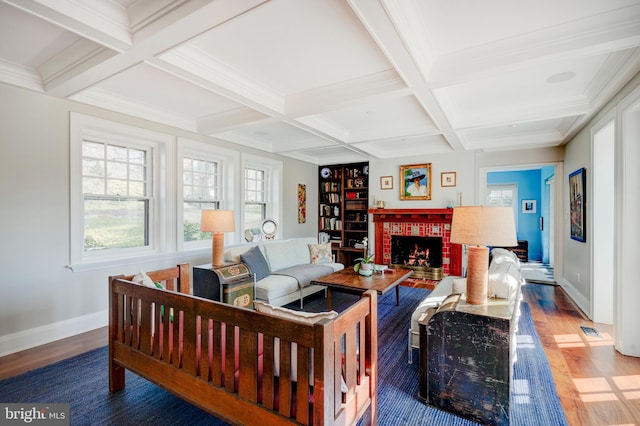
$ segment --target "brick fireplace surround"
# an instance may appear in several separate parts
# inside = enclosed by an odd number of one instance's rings
[[[375,262],[382,264],[389,264],[391,260],[391,236],[409,236],[442,237],[443,274],[448,275],[462,275],[462,249],[461,245],[450,243],[450,231],[453,209],[369,209],[369,213],[373,216],[375,240]]]

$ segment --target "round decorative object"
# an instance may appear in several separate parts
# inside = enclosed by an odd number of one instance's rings
[[[363,276],[367,276],[367,277],[372,275],[374,271],[371,269],[366,270],[361,268],[358,272],[359,274]]]
[[[368,175],[369,171],[369,167],[370,166],[366,165],[363,167],[363,171],[364,175]]]
[[[354,185],[357,189],[358,188],[364,187],[364,178],[360,177],[359,177],[354,180]]]
[[[262,222],[261,229],[267,240],[268,239],[273,239],[275,236],[277,232],[278,227],[278,223],[273,219],[267,219]]]
[[[327,178],[331,176],[331,171],[329,168],[325,167],[321,169],[320,173],[322,178]]]

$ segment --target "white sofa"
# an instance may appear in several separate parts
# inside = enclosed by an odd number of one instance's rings
[[[498,298],[509,299],[509,304],[514,313],[515,328],[517,331],[517,320],[519,316],[520,302],[522,298],[520,286],[525,282],[520,269],[520,261],[513,252],[499,248],[494,248],[491,252],[492,258],[489,268],[489,277],[488,296]],[[408,362],[413,363],[413,348],[419,349],[419,321],[427,314],[427,310],[431,308],[437,308],[450,294],[464,294],[466,287],[466,279],[461,277],[449,276],[440,281],[440,282],[428,296],[423,299],[413,313],[411,319],[411,325],[408,331]]]
[[[325,286],[309,285],[309,281],[344,268],[343,264],[334,262],[332,257],[321,259],[316,263],[312,263],[312,257],[310,251],[310,246],[317,248],[323,246],[318,244],[317,238],[292,238],[294,239],[265,241],[227,248],[224,253],[225,261],[234,262],[241,262],[252,248],[257,247],[264,258],[268,267],[268,275],[256,281],[255,298],[276,306],[282,306],[300,299],[300,307],[303,308],[303,298],[314,293],[327,290]],[[251,265],[245,261],[252,270]]]

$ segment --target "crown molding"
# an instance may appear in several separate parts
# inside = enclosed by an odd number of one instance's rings
[[[44,87],[39,74],[33,70],[23,66],[4,60],[0,58],[0,81],[8,84],[42,93],[44,93]]]

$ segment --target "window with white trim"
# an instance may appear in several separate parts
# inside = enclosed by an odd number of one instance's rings
[[[148,147],[144,147],[90,140],[82,140],[82,181],[84,224],[84,251],[145,247],[149,246],[150,224],[151,216],[150,212],[152,171],[151,173],[152,150]]]
[[[219,209],[221,196],[219,169],[221,165],[216,161],[211,161],[188,155],[182,159],[183,167],[183,240],[186,242],[191,241],[211,239],[211,232],[208,233],[200,231],[201,210],[212,210]]]
[[[242,178],[242,187],[241,191],[242,197],[242,219],[235,218],[242,226],[241,230],[247,241],[250,237],[247,231],[251,231],[254,239],[261,239],[261,225],[264,219],[273,219],[280,223],[277,238],[281,238],[284,233],[281,217],[283,190],[283,165],[282,161],[246,154],[241,155]]]
[[[167,146],[175,140],[168,135],[72,112],[70,123],[70,146],[71,220],[70,225],[71,267],[110,260],[156,254],[166,249],[168,229],[166,210],[167,171],[160,168],[158,164],[166,164],[172,160],[167,157]]]
[[[503,185],[487,185],[487,206],[510,207],[513,209],[515,224],[517,230],[518,220],[518,196],[517,185],[513,184],[507,184]]]
[[[260,226],[267,216],[267,171],[255,168],[247,167],[244,170],[244,231],[250,230],[256,235],[259,231]]]
[[[488,185],[487,206],[503,206],[514,207],[514,200],[517,200],[516,195],[517,189],[516,185]]]

